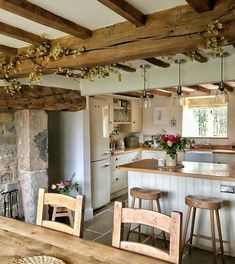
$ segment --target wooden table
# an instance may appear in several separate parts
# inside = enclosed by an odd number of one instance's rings
[[[53,256],[58,258],[69,264],[86,264],[90,263],[95,264],[109,264],[107,263],[120,264],[126,263],[133,264],[165,264],[166,262],[121,250],[83,239],[77,237],[34,225],[3,217],[0,217],[0,264],[11,264],[14,259],[28,256],[45,255]]]

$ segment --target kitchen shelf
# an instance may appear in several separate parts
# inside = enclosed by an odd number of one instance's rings
[[[131,122],[114,122],[113,124],[115,125],[126,124],[131,124]]]
[[[122,107],[115,106],[114,108],[113,106],[113,109],[118,110],[126,110],[126,108]],[[131,107],[128,107],[127,110],[131,110]]]

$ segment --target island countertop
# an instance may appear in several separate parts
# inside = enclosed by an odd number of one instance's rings
[[[235,182],[235,164],[220,164],[212,163],[190,162],[185,162],[187,161],[182,162],[184,168],[177,169],[173,168],[169,169],[157,167],[157,159],[145,159],[137,161],[131,163],[125,164],[118,167],[121,170],[139,172],[149,173],[162,174],[178,176],[182,176],[196,178],[208,179],[212,180],[231,181]]]

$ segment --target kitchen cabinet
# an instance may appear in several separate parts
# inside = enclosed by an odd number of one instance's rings
[[[131,117],[130,124],[122,125],[121,127],[121,131],[126,132],[138,132],[142,131],[143,127],[143,110],[141,106],[141,103],[139,99],[133,99],[131,102]]]
[[[142,159],[157,159],[161,158],[165,159],[165,155],[166,153],[165,151],[157,150],[142,150]],[[180,162],[184,160],[184,157],[185,153],[183,152],[179,152],[177,153],[178,157],[178,161]]]
[[[235,154],[230,154],[218,153],[214,153],[214,163],[218,163],[227,164],[235,163]]]
[[[122,171],[118,169],[118,166],[135,161],[141,159],[141,151],[135,151],[133,152],[125,153],[117,155],[111,157],[111,175],[110,184],[111,198],[114,198],[127,192],[128,180],[128,174],[126,171]]]

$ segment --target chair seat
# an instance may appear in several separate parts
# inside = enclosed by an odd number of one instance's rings
[[[142,199],[147,200],[156,200],[160,198],[162,192],[155,190],[150,189],[146,189],[135,187],[130,190],[130,195],[134,198]]]
[[[199,196],[189,195],[185,197],[185,201],[186,205],[190,206],[191,207],[199,208],[204,209],[216,210],[221,208],[223,204],[223,200],[215,198],[211,198]]]

